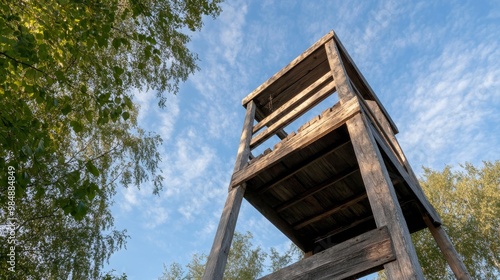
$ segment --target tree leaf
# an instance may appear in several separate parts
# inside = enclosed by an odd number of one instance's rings
[[[68,113],[72,111],[72,109],[71,104],[66,104],[61,110],[61,111],[63,115],[67,115]]]
[[[99,177],[99,171],[97,167],[91,162],[93,161],[89,161],[86,163],[86,167],[87,171],[88,171],[93,175],[97,177],[98,175]]]
[[[120,39],[121,38],[114,38],[112,42],[113,47],[117,50],[118,50],[122,42]]]
[[[87,192],[87,196],[91,202],[95,197],[96,195],[99,190],[99,187],[93,182],[91,182],[88,187]]]
[[[73,129],[75,133],[79,133],[79,132],[83,131],[84,126],[83,126],[81,122],[73,120],[74,121],[70,121],[70,125]]]
[[[122,118],[125,120],[128,120],[130,116],[131,115],[127,112],[123,112],[122,114]]]

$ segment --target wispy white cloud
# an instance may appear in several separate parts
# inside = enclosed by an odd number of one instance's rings
[[[475,45],[474,42],[460,41],[449,43],[437,57],[426,60],[427,63],[419,63],[414,78],[413,87],[405,87],[411,94],[406,95],[407,99],[403,106],[410,110],[402,116],[404,130],[401,134],[401,140],[404,146],[410,149],[409,155],[419,163],[441,169],[442,164],[453,163],[475,160],[482,158],[487,159],[492,150],[500,155],[498,147],[488,147],[488,133],[495,133],[487,127],[500,120],[498,115],[500,84],[500,51],[496,42],[492,42]]]
[[[220,20],[221,19],[225,26],[225,28],[221,30],[219,37],[220,45],[218,45],[222,48],[223,56],[230,65],[234,65],[236,61],[236,58],[241,48],[243,42],[243,38],[242,29],[245,23],[245,16],[247,12],[247,4],[241,1],[235,3],[226,5],[224,11],[221,16]]]
[[[134,95],[134,99],[139,106],[138,122],[146,129],[153,131],[161,136],[164,141],[168,141],[170,139],[179,116],[180,111],[179,104],[179,99],[177,96],[173,95],[168,98],[165,108],[159,108],[157,105],[157,98],[155,93],[151,91],[146,92],[136,91]]]
[[[151,207],[147,209],[144,213],[144,215],[145,227],[149,229],[153,229],[165,224],[169,216],[168,211],[169,210],[164,207],[158,205],[154,205],[154,207]]]

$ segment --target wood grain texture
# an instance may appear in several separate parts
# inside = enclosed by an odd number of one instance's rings
[[[326,188],[330,187],[336,183],[344,179],[354,173],[360,171],[356,167],[343,172],[320,184],[303,192],[291,199],[283,203],[276,207],[276,212],[281,212],[292,206],[315,194],[320,192]]]
[[[397,261],[384,265],[388,279],[424,279],[422,271],[414,248],[411,239],[409,231],[400,206],[393,186],[381,155],[373,136],[367,125],[367,122],[362,114],[358,114],[346,122],[357,159],[368,196],[377,227],[387,226],[394,245]]]
[[[221,280],[223,276],[236,224],[243,197],[245,190],[244,186],[239,186],[234,188],[229,192],[219,223],[213,245],[210,252],[202,279],[205,280]]]
[[[325,43],[325,47],[328,60],[331,70],[332,75],[336,84],[337,92],[340,102],[343,103],[355,97],[355,95],[350,83],[342,61],[339,52],[335,43],[332,39]]]
[[[346,201],[336,205],[330,209],[328,209],[325,211],[321,213],[319,213],[311,217],[309,217],[293,225],[294,230],[298,230],[310,224],[321,220],[328,216],[334,215],[336,213],[342,210],[346,209],[355,204],[367,198],[367,195],[368,194],[364,193],[353,197],[348,198]]]
[[[312,84],[302,91],[298,93],[280,107],[276,109],[269,115],[263,119],[257,124],[253,128],[254,133],[261,129],[263,127],[272,124],[280,117],[296,107],[301,103],[316,89],[324,83],[329,79],[331,79],[331,75],[326,74],[319,79],[313,82]]]
[[[318,91],[305,100],[300,103],[296,102],[294,107],[290,108],[284,108],[282,112],[285,113],[271,125],[266,129],[257,135],[251,140],[250,145],[252,149],[256,147],[272,136],[280,129],[281,129],[298,118],[310,109],[330,95],[331,95],[335,88],[335,83],[332,81],[324,86]],[[309,94],[309,92],[305,92],[304,95]]]
[[[346,121],[359,111],[359,105],[357,100],[354,99],[347,102],[343,105],[332,110],[331,117],[323,118],[316,122],[312,125],[298,133],[292,138],[284,143],[280,148],[275,150],[269,154],[255,160],[252,164],[245,167],[241,170],[234,173],[232,177],[230,186],[232,187],[236,186],[253,177],[266,168],[276,163],[284,157],[296,150],[304,147],[315,141],[328,133],[344,124]]]
[[[447,234],[441,226],[434,225],[428,216],[424,214],[424,220],[436,242],[448,263],[455,276],[459,280],[468,280],[472,279],[460,257],[458,253],[455,249],[452,243]]]
[[[287,65],[252,92],[242,100],[242,105],[246,105],[249,101],[254,99],[265,89],[288,72],[315,51],[323,45],[324,43],[332,38],[333,38],[334,33],[331,31],[328,33],[319,40],[304,52]]]
[[[374,129],[369,125],[370,130],[375,140],[379,145],[382,150],[387,157],[396,168],[399,173],[403,179],[408,185],[413,193],[417,198],[427,212],[431,217],[435,223],[441,224],[442,222],[439,215],[435,209],[430,203],[419,185],[415,185],[414,180],[412,180],[410,176],[392,153],[390,149],[382,139],[375,129]]]
[[[319,253],[308,257],[298,262],[269,275],[265,276],[260,280],[301,280],[344,279],[378,267],[395,259],[395,255],[391,243],[389,233],[386,227],[373,230],[344,242]]]
[[[245,191],[245,185],[239,185],[234,188],[230,188],[222,214],[219,223],[215,238],[207,262],[202,280],[220,280],[222,279],[230,248],[239,212]],[[234,169],[235,172],[241,169],[250,158],[250,149],[249,145],[252,134],[252,129],[256,107],[254,102],[250,101],[247,108]]]
[[[255,118],[256,106],[254,102],[251,100],[247,106],[247,109],[243,126],[242,134],[241,134],[239,146],[235,163],[234,172],[239,170],[246,164],[249,159],[251,151],[250,144],[252,138],[253,130],[252,132],[253,123]]]
[[[319,152],[301,163],[301,165],[294,168],[289,169],[286,175],[278,177],[267,184],[261,187],[258,192],[262,194],[266,192],[275,187],[282,182],[293,176],[297,173],[308,167],[313,164],[325,157],[335,152],[340,149],[341,149],[350,142],[345,142],[328,150]]]

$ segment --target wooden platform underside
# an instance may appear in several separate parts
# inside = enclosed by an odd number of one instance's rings
[[[309,257],[269,275],[265,276],[260,280],[305,280],[309,279],[314,280],[329,279],[327,280],[341,279],[345,279],[349,277],[361,277],[375,271],[380,270],[383,265],[391,261],[395,260],[395,254],[392,247],[390,236],[386,227],[373,230],[339,244],[319,253]]]
[[[274,147],[250,161],[244,168],[234,173],[230,186],[246,183],[245,198],[290,239],[304,251],[318,252],[355,236],[376,228],[375,224],[359,169],[345,124],[345,122],[360,111],[358,103],[353,100],[341,106],[337,104],[301,127],[297,133],[291,133]],[[426,209],[419,203],[418,192],[413,190],[408,181],[404,169],[391,154],[382,136],[376,136],[379,144],[410,230],[414,232],[426,227],[421,215]]]

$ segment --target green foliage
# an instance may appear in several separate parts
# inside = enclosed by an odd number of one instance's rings
[[[497,279],[500,275],[500,241],[499,237],[500,221],[500,161],[494,162],[484,162],[482,167],[478,168],[468,163],[462,166],[461,170],[454,170],[447,165],[442,172],[424,168],[424,178],[421,185],[430,201],[438,211],[443,221],[444,227],[456,249],[462,257],[465,264],[473,279]],[[455,279],[447,264],[429,232],[425,230],[413,235],[417,253],[427,279]]]
[[[236,232],[233,238],[233,240],[224,274],[224,279],[233,280],[250,280],[257,279],[266,269],[265,261],[268,256],[271,263],[269,268],[270,272],[276,271],[302,258],[302,252],[297,247],[293,245],[285,252],[281,255],[276,249],[272,248],[270,254],[265,252],[259,247],[254,247],[252,243],[253,235],[248,232],[244,234]],[[158,280],[197,280],[202,278],[205,267],[207,256],[195,254],[189,264],[187,264],[187,272],[179,264],[174,262],[168,267],[164,265],[164,273]]]
[[[153,181],[154,193],[160,192],[162,179],[158,169],[160,137],[143,131],[136,123],[137,109],[132,100],[132,91],[156,90],[160,107],[165,104],[167,93],[176,93],[179,84],[197,69],[196,63],[197,57],[186,46],[189,41],[188,32],[200,30],[203,15],[218,16],[220,0],[173,1],[133,0],[103,0],[89,1],[67,0],[25,0],[16,2],[0,0],[0,139],[0,205],[7,205],[7,168],[11,165],[15,170],[16,235],[19,243],[16,247],[16,277],[22,279],[95,279],[104,277],[99,270],[113,252],[125,246],[126,232],[114,230],[112,217],[109,209],[117,186],[139,186],[147,180]],[[7,243],[4,236],[0,236],[0,278],[8,278],[5,257]],[[0,211],[0,224],[6,224],[7,213],[3,207]]]

